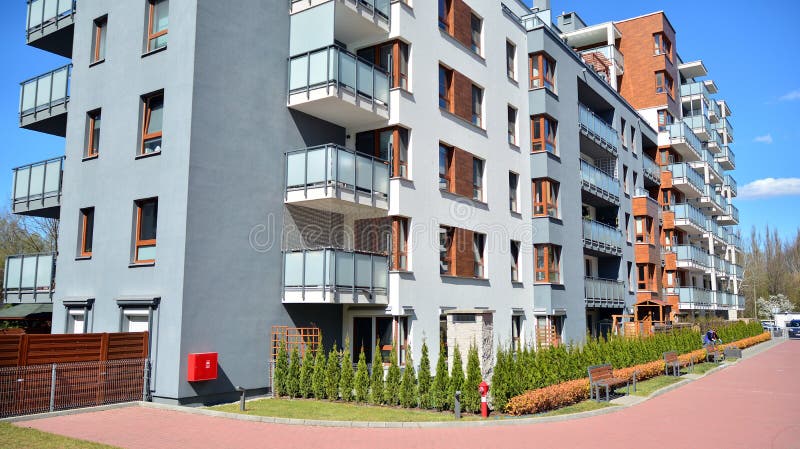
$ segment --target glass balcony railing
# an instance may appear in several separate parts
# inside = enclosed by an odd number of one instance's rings
[[[735,306],[736,299],[734,294],[723,291],[715,291],[714,294],[714,301],[718,306],[727,307],[731,307]]]
[[[680,96],[704,95],[709,99],[711,95],[706,86],[704,82],[700,81],[691,83],[685,84],[680,85]]]
[[[685,122],[675,123],[676,124],[667,125],[667,130],[669,133],[671,143],[685,142],[689,147],[696,159],[700,159],[701,157],[700,152],[702,148],[702,144],[700,140]]]
[[[716,255],[713,255],[710,257],[713,262],[714,270],[718,272],[725,273],[729,272],[729,264],[727,261]]]
[[[712,131],[711,124],[709,120],[706,116],[702,115],[696,115],[694,116],[683,116],[683,122],[695,133],[703,133],[708,134]]]
[[[645,176],[658,183],[660,183],[660,177],[661,169],[650,157],[645,155],[642,159],[643,163],[643,169]]]
[[[76,4],[75,0],[28,0],[27,5],[27,14],[26,27],[28,35],[41,29],[51,24],[57,23],[66,18],[75,14],[76,8]]]
[[[712,153],[717,152],[723,145],[722,139],[718,132],[712,129],[709,133],[709,137],[706,142],[703,143],[703,147],[708,149],[712,151]]]
[[[63,164],[65,158],[62,156],[13,169],[12,200],[12,205],[14,212],[23,212],[32,209],[60,205],[60,200],[62,188]]]
[[[712,299],[712,293],[708,290],[691,287],[678,287],[676,289],[681,303],[695,304],[707,306],[711,305]]]
[[[737,208],[732,204],[728,203],[725,208],[725,215],[737,222],[739,221],[739,213],[738,208]]]
[[[699,209],[688,203],[679,203],[671,207],[674,212],[675,220],[686,220],[700,228],[704,228],[706,223],[707,218]]]
[[[585,289],[585,300],[590,303],[599,302],[609,305],[615,305],[624,306],[625,300],[625,285],[622,281],[589,277],[585,277],[584,285]]]
[[[579,122],[581,130],[591,138],[597,141],[601,145],[616,155],[619,147],[619,135],[615,129],[609,124],[598,116],[586,106],[579,104]]]
[[[323,249],[286,251],[284,255],[284,288],[305,291],[331,291],[329,292],[364,290],[371,292],[385,292],[388,287],[388,261],[387,256],[383,255],[336,249],[327,248]]]
[[[297,190],[306,190],[315,188],[334,189],[344,188],[372,195],[388,196],[389,190],[389,166],[387,161],[333,144],[319,146],[286,152],[286,191]]]
[[[604,172],[581,159],[580,163],[581,177],[584,188],[594,193],[612,200],[618,203],[620,194],[620,185],[619,180],[610,176]]]
[[[724,229],[724,228],[719,225],[715,220],[711,218],[707,218],[706,221],[705,227],[706,232],[712,234],[724,242],[727,234]]]
[[[731,262],[728,266],[728,274],[735,277],[740,278],[744,277],[743,276],[743,267],[732,263]]]
[[[697,172],[686,163],[676,163],[674,164],[668,164],[667,169],[672,173],[673,183],[687,182],[696,188],[699,192],[704,192],[705,182],[702,175]]]
[[[5,272],[3,287],[3,297],[5,301],[17,302],[22,301],[50,301],[55,285],[55,253],[43,253],[39,254],[14,255],[6,257]]]
[[[729,188],[735,197],[737,193],[737,184],[736,180],[729,174],[724,175],[724,182],[723,184]]]
[[[69,64],[47,73],[25,81],[21,83],[20,102],[20,106],[19,113],[21,122],[23,117],[35,114],[39,112],[51,110],[54,106],[64,105],[68,102],[70,94],[70,80],[72,64]]]
[[[716,129],[720,131],[724,131],[723,130],[728,132],[728,134],[732,134],[733,130],[733,128],[729,121],[727,117],[723,118],[721,118],[719,122],[715,124],[711,125],[714,129]]]
[[[726,241],[731,245],[741,248],[742,244],[741,242],[741,238],[735,230],[732,229],[722,228],[726,230]]]
[[[728,203],[726,198],[718,192],[717,192],[713,186],[707,184],[704,186],[703,195],[705,202],[705,198],[714,203],[719,208],[724,210],[724,209]]]
[[[678,245],[673,247],[679,261],[684,261],[705,267],[709,267],[709,254],[702,248],[689,245]]]
[[[624,59],[622,54],[616,46],[612,45],[607,45],[605,46],[599,47],[578,51],[578,53],[582,55],[590,53],[600,53],[604,57],[611,62],[616,64],[620,69],[622,71],[624,71]]]
[[[604,252],[615,254],[620,252],[624,243],[624,236],[620,229],[593,220],[583,219],[583,234],[584,246],[593,249]]]
[[[289,61],[289,91],[290,95],[324,88],[329,95],[332,88],[351,91],[359,96],[381,104],[388,105],[389,99],[390,77],[387,72],[371,63],[337,46],[330,46],[292,57]]]
[[[721,152],[715,156],[718,162],[725,164],[733,169],[735,166],[735,154],[731,148],[727,145],[723,145],[725,146],[721,146]],[[720,161],[725,161],[721,162]]]

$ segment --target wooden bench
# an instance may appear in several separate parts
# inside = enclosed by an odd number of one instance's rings
[[[673,376],[680,376],[680,371],[681,367],[677,352],[673,351],[663,353],[665,365],[665,375],[669,375],[671,369]]]
[[[588,373],[590,385],[590,399],[594,399],[600,402],[600,388],[606,388],[606,401],[610,400],[610,391],[619,386],[625,384],[627,388],[627,393],[630,394],[630,380],[626,378],[614,377],[613,372],[612,364],[605,364],[603,365],[596,365],[588,367]],[[636,376],[634,372],[634,383]]]
[[[712,361],[712,359],[714,363],[719,363],[722,359],[722,355],[719,350],[715,345],[708,345],[704,347],[707,354],[706,361]]]

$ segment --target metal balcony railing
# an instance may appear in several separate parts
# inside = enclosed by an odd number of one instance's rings
[[[15,212],[19,209],[24,210],[51,205],[59,205],[62,189],[63,163],[66,157],[55,158],[15,168],[13,170],[12,199],[12,207]]]
[[[307,98],[314,89],[326,89],[326,94],[330,95],[334,93],[330,89],[342,89],[352,91],[362,98],[384,105],[389,103],[390,76],[386,71],[338,46],[329,46],[291,57],[289,61],[289,95],[306,92]]]
[[[610,176],[601,170],[582,160],[581,159],[580,164],[582,185],[584,189],[594,194],[602,197],[614,203],[619,203],[620,191],[620,185],[619,180]]]
[[[617,154],[619,146],[619,134],[612,126],[598,116],[585,105],[579,103],[579,124],[581,131],[594,140],[603,147],[615,155]]]
[[[700,192],[704,192],[705,181],[702,176],[686,163],[675,163],[667,166],[667,169],[672,173],[673,183],[678,183],[684,180],[696,188]]]
[[[335,190],[343,188],[360,192],[373,196],[387,197],[389,192],[389,166],[387,161],[334,144],[328,144],[319,146],[290,151],[286,152],[286,180],[285,185],[287,192],[293,190],[306,190],[317,188],[323,188],[327,197],[328,189]]]
[[[660,177],[661,169],[650,157],[645,155],[642,159],[643,163],[643,169],[644,173],[648,178],[657,183],[660,183]]]
[[[19,116],[22,123],[22,118],[30,115],[34,115],[40,112],[52,110],[53,107],[66,104],[69,100],[70,92],[70,80],[72,64],[68,64],[64,66],[39,76],[32,78],[21,83]]]
[[[616,280],[587,277],[585,277],[584,284],[585,293],[584,297],[588,306],[624,307],[625,303],[625,286],[624,282]]]
[[[284,288],[302,292],[313,291],[324,291],[334,293],[355,293],[362,290],[372,294],[381,292],[385,293],[388,287],[388,259],[385,255],[330,248],[309,250],[291,250],[284,252]]]
[[[583,219],[583,239],[585,247],[606,253],[615,254],[620,254],[624,243],[624,237],[622,231],[616,227],[610,226],[593,220]]]
[[[677,203],[672,208],[675,216],[675,220],[686,220],[700,228],[705,228],[707,218],[706,218],[705,214],[693,205],[686,203]]]
[[[76,0],[27,0],[27,12],[26,27],[28,38],[33,33],[51,24],[57,24],[61,21],[74,15],[76,10]]]
[[[676,252],[678,261],[683,261],[688,262],[705,267],[709,267],[709,254],[702,248],[689,245],[678,245],[673,247],[674,252]]]
[[[55,267],[56,253],[40,253],[8,256],[5,263],[5,273],[3,287],[3,297],[5,301],[17,302],[22,301],[50,302],[55,288]]]

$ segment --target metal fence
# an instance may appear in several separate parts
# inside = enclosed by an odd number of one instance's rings
[[[0,418],[116,403],[143,400],[147,400],[149,391],[149,359],[124,359],[123,360],[58,363],[0,368]]]

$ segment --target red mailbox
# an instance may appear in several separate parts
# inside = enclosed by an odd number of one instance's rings
[[[217,378],[217,363],[218,355],[215,351],[210,353],[194,353],[188,354],[188,382],[199,381],[212,380]]]

